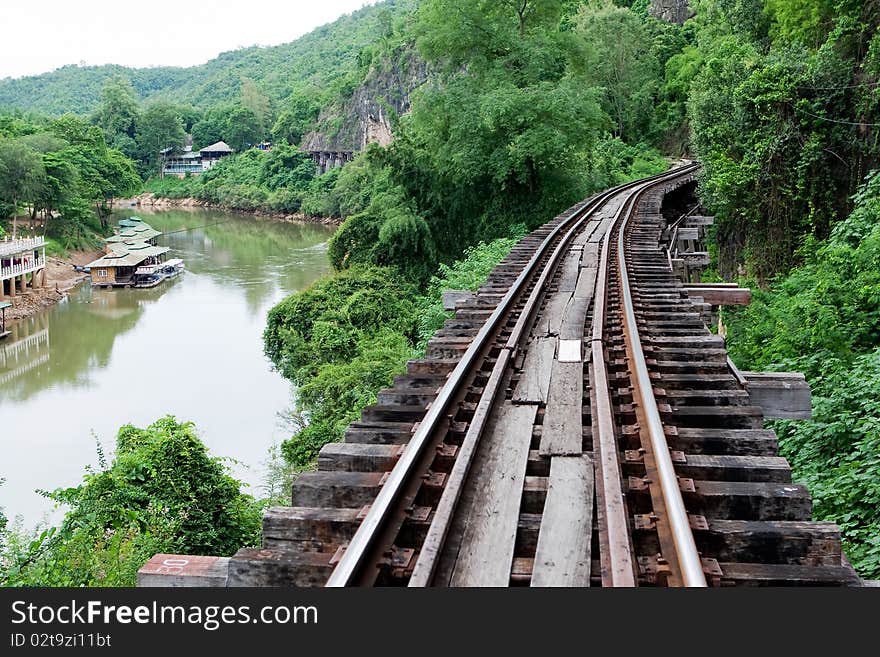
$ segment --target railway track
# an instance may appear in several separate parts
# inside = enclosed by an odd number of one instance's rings
[[[690,299],[662,244],[668,222],[661,211],[664,195],[692,182],[699,165],[689,164],[658,176],[617,187],[579,204],[522,240],[428,345],[427,359],[413,362],[347,432],[345,443],[327,445],[320,454],[318,471],[303,474],[294,484],[291,507],[276,507],[265,513],[262,549],[242,550],[229,561],[228,585],[575,586],[856,585],[860,582],[841,551],[839,530],[832,523],[812,522],[809,492],[792,482],[788,463],[778,456],[774,432],[763,429],[763,409],[752,405],[743,379],[728,360],[723,338],[710,333],[706,324],[707,305]]]

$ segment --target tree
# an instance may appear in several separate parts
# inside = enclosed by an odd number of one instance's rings
[[[581,57],[576,60],[578,75],[589,85],[601,88],[603,109],[612,117],[615,125],[614,134],[624,140],[635,143],[649,132],[654,94],[658,91],[659,73],[658,62],[651,49],[644,46],[651,42],[644,21],[629,9],[617,6],[610,0],[591,0],[576,16],[576,33],[581,40]]]
[[[310,154],[297,150],[283,142],[276,145],[266,154],[262,162],[258,182],[271,190],[277,190],[285,187],[293,189],[304,189],[315,176],[315,166]]]
[[[552,40],[562,14],[562,4],[557,0],[430,0],[421,7],[417,30],[419,50],[430,60],[444,60],[448,70],[455,70],[464,65],[481,68],[501,59],[527,68],[543,63],[536,60],[531,64],[521,57],[523,47],[537,54],[532,46],[541,41]]]
[[[32,202],[39,193],[45,173],[42,156],[17,139],[1,139],[0,144],[0,196],[11,208],[13,219],[12,238],[17,237],[17,211],[20,203],[24,201]]]
[[[101,104],[97,113],[97,121],[104,132],[107,142],[112,144],[119,137],[124,135],[131,139],[135,137],[137,124],[140,114],[139,104],[129,80],[121,76],[115,76],[105,83],[101,93]]]
[[[259,117],[249,108],[241,106],[235,106],[227,116],[227,125],[226,129],[227,143],[234,149],[240,152],[260,142],[264,134],[263,128]]]
[[[252,111],[259,123],[261,133],[265,134],[271,122],[271,101],[269,97],[261,91],[253,80],[249,78],[242,78],[240,93],[240,105]]]
[[[231,105],[218,105],[208,109],[198,121],[192,127],[193,148],[201,148],[212,144],[222,140],[227,141],[228,116],[232,109]]]
[[[136,136],[140,159],[151,170],[155,172],[158,168],[162,151],[169,148],[179,148],[183,146],[186,135],[184,130],[183,111],[179,106],[165,101],[158,101],[147,106],[137,127]]]
[[[320,104],[315,90],[303,93],[295,93],[288,99],[287,106],[279,115],[272,129],[272,135],[276,142],[284,140],[291,145],[298,145],[308,131],[315,127],[320,109]]]
[[[101,468],[87,473],[78,487],[54,490],[50,497],[69,508],[60,526],[45,532],[18,551],[6,548],[0,556],[0,585],[81,586],[134,586],[138,569],[156,552],[217,555],[230,555],[243,546],[253,545],[259,542],[260,508],[253,498],[240,492],[241,482],[234,479],[220,459],[210,456],[192,424],[165,417],[142,429],[127,424],[118,431],[114,460],[108,465],[99,449]]]
[[[77,195],[79,186],[79,174],[70,156],[70,152],[61,151],[42,154],[43,165],[45,172],[45,176],[40,191],[34,199],[34,212],[41,211],[44,217],[43,223],[44,229],[48,231],[53,212],[69,204],[73,198]]]

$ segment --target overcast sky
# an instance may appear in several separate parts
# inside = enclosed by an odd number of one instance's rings
[[[127,2],[123,0],[2,0],[0,42],[0,78],[38,74],[69,64],[98,65],[112,63],[135,67],[165,65],[190,66],[203,63],[222,52],[252,45],[275,45],[291,41],[319,26],[369,4],[374,4],[375,0],[149,0],[145,2]]]

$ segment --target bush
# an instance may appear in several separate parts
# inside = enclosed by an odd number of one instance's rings
[[[340,272],[334,276],[320,280],[308,289],[290,296],[273,308],[269,313],[264,336],[265,349],[268,356],[284,375],[299,385],[305,384],[316,374],[321,365],[349,361],[358,355],[361,339],[372,337],[381,329],[391,330],[409,337],[414,336],[414,290],[408,285],[399,281],[391,269],[372,267],[357,267]]]
[[[44,529],[29,537],[19,531],[3,535],[0,581],[5,585],[48,586],[134,586],[138,568],[156,552],[230,556],[242,546],[259,544],[261,510],[252,497],[240,493],[241,483],[230,476],[220,459],[210,457],[191,423],[181,423],[168,416],[141,430],[128,424],[118,431],[116,457],[108,468],[99,447],[102,469],[88,472],[80,486],[46,494],[58,503],[71,506],[59,528]]]
[[[269,209],[276,212],[281,212],[294,213],[300,211],[302,204],[302,193],[294,190],[282,188],[272,193],[269,198],[267,204]]]
[[[813,417],[810,421],[777,423],[781,452],[790,460],[795,478],[810,487],[816,518],[836,522],[841,528],[848,556],[863,577],[880,578],[880,419],[880,306],[880,173],[873,172],[855,198],[856,210],[845,220],[837,225],[827,243],[809,242],[802,252],[806,264],[775,282],[769,291],[755,293],[751,306],[734,313],[725,313],[731,355],[739,365],[750,369],[793,370],[804,372],[813,390]]]
[[[469,249],[464,259],[449,266],[441,266],[424,296],[418,296],[410,285],[397,281],[395,269],[356,266],[343,270],[316,284],[310,289],[287,298],[272,310],[264,337],[267,354],[284,375],[298,385],[298,410],[305,415],[303,428],[282,444],[282,454],[289,463],[299,469],[310,467],[324,444],[342,439],[346,427],[358,418],[362,408],[375,402],[378,391],[392,384],[395,374],[405,371],[406,361],[424,351],[424,344],[450,314],[442,308],[441,294],[444,289],[477,289],[492,269],[507,253],[525,229],[517,226],[513,236]]]
[[[437,255],[433,237],[426,221],[415,214],[406,202],[401,188],[395,188],[374,196],[367,209],[349,218],[331,240],[329,248],[331,263],[338,270],[360,264],[396,267],[402,276],[408,280],[416,283],[425,283],[437,265]]]

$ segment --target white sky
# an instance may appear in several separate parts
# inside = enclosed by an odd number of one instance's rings
[[[135,67],[167,65],[190,66],[203,63],[222,52],[252,45],[275,45],[291,41],[317,27],[369,4],[374,4],[375,0],[149,0],[142,2],[128,2],[124,0],[2,0],[0,11],[0,78],[38,74],[69,64],[98,65],[112,63]]]

